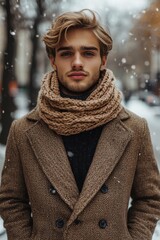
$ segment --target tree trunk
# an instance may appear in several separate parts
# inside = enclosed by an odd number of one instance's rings
[[[39,34],[38,29],[44,9],[43,8],[43,1],[41,0],[37,0],[37,15],[34,21],[33,29],[31,37],[32,47],[31,65],[30,72],[29,84],[28,88],[29,92],[29,108],[30,110],[36,106],[37,101],[37,97],[39,89],[38,90],[35,81],[36,73],[38,70],[36,55],[37,55],[39,38],[38,37]]]
[[[30,111],[34,106],[35,108],[37,96],[37,90],[35,82],[35,78],[37,69],[37,64],[36,55],[38,48],[38,36],[37,38],[38,33],[38,29],[39,19],[35,19],[32,35],[31,39],[32,43],[32,50],[31,63],[30,74],[28,90],[29,90],[29,107]]]
[[[2,95],[1,114],[1,118],[2,130],[0,136],[0,143],[5,145],[10,127],[13,120],[12,113],[15,109],[15,106],[13,101],[13,97],[11,94],[11,89],[10,87],[12,82],[15,81],[14,74],[14,68],[13,64],[14,60],[14,50],[15,46],[13,26],[12,25],[13,21],[10,6],[10,0],[6,0],[6,29],[7,35],[6,42],[6,46],[4,54],[4,67],[2,75]]]

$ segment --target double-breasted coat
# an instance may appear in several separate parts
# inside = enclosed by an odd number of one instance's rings
[[[0,214],[3,217],[8,236],[8,240],[105,240],[150,240],[156,224],[160,215],[160,182],[159,173],[154,156],[148,128],[145,120],[128,111],[123,109],[117,118],[106,124],[103,130],[98,143],[92,163],[89,170],[81,193],[79,193],[64,147],[61,137],[48,127],[39,117],[37,110],[35,109],[30,113],[21,119],[14,121],[10,130],[7,144],[6,157],[2,177],[2,181],[0,193]],[[133,202],[129,203],[131,198]]]

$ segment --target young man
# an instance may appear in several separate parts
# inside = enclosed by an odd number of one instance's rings
[[[4,221],[4,225],[7,231],[8,240],[64,240],[151,240],[153,232],[160,215],[160,181],[158,169],[154,157],[149,132],[146,121],[123,108],[121,104],[121,96],[114,84],[114,77],[111,71],[105,68],[108,53],[112,46],[112,40],[109,34],[100,24],[91,10],[89,14],[85,9],[79,12],[65,13],[57,18],[51,28],[44,37],[49,58],[54,70],[44,76],[38,99],[37,107],[30,113],[22,118],[13,122],[7,142],[6,158],[3,171],[0,195],[0,213]],[[130,198],[132,199],[130,207],[128,207]]]

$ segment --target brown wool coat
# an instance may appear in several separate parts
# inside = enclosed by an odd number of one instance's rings
[[[116,119],[106,124],[99,141],[92,163],[85,181],[83,189],[80,195],[79,194],[71,168],[61,138],[51,130],[39,118],[37,111],[35,110],[21,119],[14,122],[11,128],[8,140],[6,156],[3,173],[2,182],[0,193],[0,213],[4,220],[8,236],[8,240],[118,240],[150,240],[155,227],[156,223],[160,216],[160,181],[158,169],[153,154],[148,128],[145,120],[125,110],[122,111]],[[128,203],[131,194],[133,201],[128,212]]]

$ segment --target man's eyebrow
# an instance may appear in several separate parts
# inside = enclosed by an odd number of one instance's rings
[[[83,46],[82,45],[81,50],[91,50],[98,51],[98,48],[93,46]]]
[[[98,48],[93,46],[81,46],[80,49],[83,50],[89,50],[98,51]],[[63,48],[63,46],[59,48],[58,47],[57,52],[68,50],[73,50],[75,49],[71,46],[64,46]]]
[[[70,46],[65,46],[67,47],[63,46],[65,47],[61,47],[57,49],[57,52],[62,51],[68,50],[72,50],[74,49]]]

